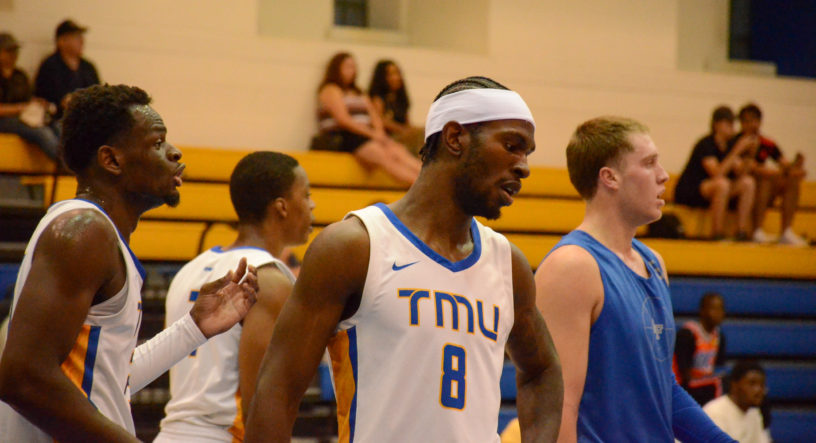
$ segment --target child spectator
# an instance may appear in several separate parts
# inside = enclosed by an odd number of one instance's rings
[[[725,344],[725,339],[720,330],[720,326],[725,316],[724,304],[722,296],[715,292],[707,292],[701,297],[699,311],[699,321],[689,321],[677,332],[674,356],[674,365],[675,375],[680,385],[702,406],[711,400],[722,395],[722,383],[720,377],[715,374],[715,367],[724,364]]]
[[[768,434],[763,427],[763,419],[759,408],[767,392],[765,381],[765,373],[762,367],[755,362],[739,361],[733,368],[729,376],[730,381],[728,394],[711,401],[705,405],[703,409],[715,423],[719,427],[730,436],[741,443],[767,443],[771,441]]]
[[[356,84],[357,65],[350,54],[342,52],[333,56],[328,65],[318,91],[318,111],[319,135],[313,139],[312,149],[327,149],[353,153],[356,159],[368,168],[379,167],[399,182],[406,185],[412,184],[418,175],[421,167],[420,161],[414,157],[400,144],[391,139],[386,133],[381,120],[368,97],[363,94]]]

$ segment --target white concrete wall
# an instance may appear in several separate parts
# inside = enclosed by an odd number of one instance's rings
[[[488,75],[519,91],[528,101],[538,122],[537,147],[532,163],[565,166],[563,150],[574,127],[584,120],[604,113],[631,116],[648,124],[661,151],[665,167],[679,173],[695,140],[706,132],[711,110],[721,102],[736,108],[752,99],[765,110],[764,132],[777,140],[786,152],[804,151],[808,157],[809,179],[816,177],[816,81],[693,71],[713,51],[710,43],[720,31],[709,29],[722,20],[724,0],[695,1],[691,11],[685,0],[481,0],[473,3],[442,0],[437,12],[460,15],[427,23],[433,17],[422,10],[423,0],[409,0],[406,43],[370,44],[331,39],[331,0],[172,0],[145,0],[138,2],[115,0],[4,0],[0,13],[0,28],[14,33],[23,44],[20,63],[32,76],[40,59],[51,52],[54,26],[68,16],[91,28],[86,37],[86,56],[95,63],[105,82],[137,84],[150,92],[170,129],[169,139],[177,144],[236,148],[305,149],[314,130],[315,89],[328,58],[336,51],[349,50],[357,56],[360,86],[366,86],[376,60],[385,57],[397,60],[405,72],[414,106],[410,117],[421,122],[433,97],[448,82],[467,75]],[[468,40],[461,36],[454,39],[442,25],[449,22],[464,32],[479,31],[470,37],[474,48],[462,49]],[[439,49],[439,42],[452,40],[447,49]],[[696,22],[703,37],[692,34]],[[423,24],[416,24],[416,17],[425,17]]]

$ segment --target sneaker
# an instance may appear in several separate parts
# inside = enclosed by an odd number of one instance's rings
[[[803,238],[795,233],[791,228],[787,228],[779,238],[779,243],[784,244],[803,247],[808,246],[808,242]]]
[[[760,228],[759,228],[754,231],[752,238],[754,242],[761,243],[770,243],[775,239],[768,234]]]

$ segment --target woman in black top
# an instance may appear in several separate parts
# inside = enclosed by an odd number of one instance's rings
[[[695,146],[688,162],[678,181],[675,193],[676,203],[693,207],[709,207],[712,215],[711,236],[715,239],[723,238],[726,213],[730,199],[735,198],[738,217],[738,229],[737,238],[741,240],[749,240],[750,224],[755,192],[755,182],[753,177],[748,173],[750,158],[757,145],[756,137],[743,137],[729,150],[728,141],[734,134],[733,122],[735,116],[729,107],[721,106],[714,111],[711,124],[712,130],[710,134],[700,140]]]
[[[382,119],[385,128],[389,135],[406,146],[412,153],[417,154],[424,141],[424,129],[410,124],[409,117],[409,110],[410,104],[404,79],[398,66],[392,60],[380,60],[375,67],[368,92],[374,107]]]

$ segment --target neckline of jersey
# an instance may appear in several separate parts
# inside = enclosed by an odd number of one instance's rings
[[[211,248],[210,250],[217,253],[221,253],[244,249],[259,250],[257,251],[268,252],[265,249],[253,246],[242,246],[226,249],[219,245],[218,245]]]
[[[633,276],[643,281],[651,281],[658,278],[662,280],[662,273],[657,272],[657,266],[651,261],[653,260],[647,253],[637,246],[634,237],[632,240],[632,247],[641,257],[644,263],[645,268],[649,272],[649,276],[645,277],[639,274],[628,266],[621,258],[605,245],[586,231],[575,229],[573,232],[583,235],[600,246],[619,261],[621,265],[627,269]]]
[[[414,234],[393,212],[388,206],[383,203],[378,203],[374,205],[380,209],[395,228],[410,242],[425,255],[432,260],[453,272],[457,272],[465,270],[477,263],[481,255],[481,251],[482,247],[480,233],[475,219],[471,219],[471,223],[470,230],[474,245],[473,251],[465,258],[456,262],[452,262],[432,249]]]

